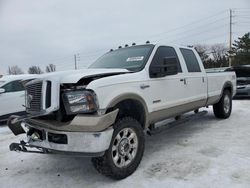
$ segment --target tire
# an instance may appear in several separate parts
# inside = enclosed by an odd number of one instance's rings
[[[214,114],[217,118],[224,119],[228,119],[226,118],[230,117],[232,109],[232,96],[230,91],[228,90],[224,90],[224,91],[221,98],[219,102],[213,105],[213,110]]]
[[[104,175],[112,178],[118,180],[126,178],[130,175],[136,170],[139,165],[143,155],[144,151],[144,133],[142,127],[140,123],[134,119],[129,117],[124,117],[117,121],[114,125],[114,131],[109,148],[102,157],[92,158],[93,165],[97,171]]]

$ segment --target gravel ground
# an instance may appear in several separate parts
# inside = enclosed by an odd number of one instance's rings
[[[23,153],[9,152],[8,147],[11,142],[18,141],[22,137],[14,137],[5,125],[0,127],[0,187],[6,188],[19,187],[23,187],[27,188],[34,187],[103,187],[159,187],[195,187],[199,188],[212,187],[250,187],[250,151],[249,147],[250,143],[250,100],[233,100],[233,111],[231,117],[226,120],[219,120],[214,118],[211,108],[203,110],[208,110],[208,114],[177,126],[153,136],[146,136],[146,146],[144,156],[140,166],[134,174],[127,178],[121,181],[114,181],[99,174],[95,170],[92,166],[89,158],[71,157],[67,156],[53,155],[27,154]]]

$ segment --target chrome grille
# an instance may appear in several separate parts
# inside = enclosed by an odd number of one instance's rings
[[[26,95],[25,99],[26,105],[26,111],[29,112],[40,112],[42,109],[42,90],[43,82],[41,81],[42,82],[38,82],[30,84],[29,84],[25,87],[26,89]]]

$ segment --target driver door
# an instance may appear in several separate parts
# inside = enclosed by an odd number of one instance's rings
[[[151,64],[161,64],[164,60],[164,58],[176,57],[178,68],[178,73],[175,75],[171,75],[162,77],[154,78],[149,78],[149,88],[145,89],[145,93],[149,102],[150,119],[155,122],[165,119],[173,115],[178,113],[179,106],[185,102],[186,98],[186,88],[184,76],[183,69],[176,52],[173,47],[163,46],[159,46],[152,60]]]

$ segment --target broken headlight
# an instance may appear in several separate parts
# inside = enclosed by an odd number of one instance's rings
[[[98,105],[95,93],[93,91],[87,90],[76,90],[74,91],[67,91],[63,93],[63,100],[67,114],[68,114],[89,113],[97,111]]]

